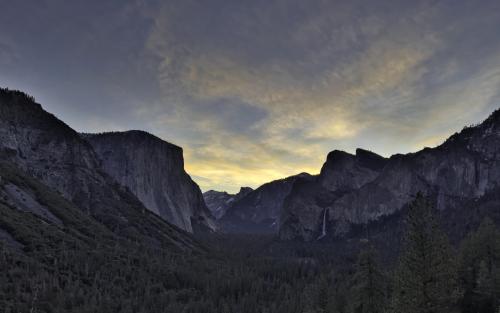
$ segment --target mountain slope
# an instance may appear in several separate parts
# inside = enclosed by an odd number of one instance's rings
[[[309,177],[309,174],[303,173],[298,175],[267,183],[250,192],[239,200],[234,202],[227,210],[225,215],[219,221],[224,232],[233,233],[277,233],[279,224],[279,219],[284,199],[289,193],[293,184],[297,179]]]
[[[327,231],[326,222],[332,215],[327,208],[345,195],[357,189],[376,178],[387,162],[385,158],[366,150],[357,149],[355,155],[336,150],[329,153],[319,175],[305,179],[297,180],[293,186],[291,191],[284,201],[280,231],[280,238],[285,239],[293,239],[299,237],[307,241],[326,236]]]
[[[213,219],[205,204],[199,187],[184,170],[184,164],[182,148],[171,144],[145,132],[139,131],[129,131],[98,134],[84,134],[83,137],[92,145],[100,161],[101,168],[110,176],[122,185],[127,187],[148,209],[175,225],[189,232],[193,232],[193,228],[207,228],[214,231],[215,227]]]
[[[190,250],[194,242],[188,234],[164,221],[148,211],[136,197],[102,171],[95,153],[91,146],[73,130],[54,116],[48,113],[30,97],[22,92],[0,89],[0,155],[3,161],[17,168],[19,172],[37,180],[72,203],[88,216],[122,239],[158,247],[169,247],[176,246]],[[32,208],[44,213],[43,205],[37,206],[31,190],[25,190],[14,184],[14,186],[7,185],[3,191],[10,196],[12,204],[31,195]],[[46,218],[56,214],[46,210]],[[21,190],[16,196],[16,189]],[[19,209],[20,205],[12,205]]]
[[[148,216],[136,216],[143,221],[137,221],[146,232],[142,234],[137,232],[135,237],[128,236],[127,232],[113,231],[73,204],[56,192],[34,178],[27,175],[13,164],[0,160],[0,203],[2,215],[0,217],[0,231],[9,238],[14,246],[25,247],[37,245],[36,249],[46,249],[49,245],[57,246],[64,241],[71,241],[76,245],[80,245],[88,247],[98,245],[111,246],[120,242],[125,245],[132,245],[136,243],[150,243],[151,247],[160,246],[174,252],[201,252],[205,249],[189,236],[157,218],[153,214],[147,213]],[[42,234],[53,234],[48,237]]]
[[[461,207],[461,203],[485,196],[500,184],[500,111],[496,111],[480,125],[466,128],[459,133],[452,136],[443,144],[435,148],[426,148],[421,151],[404,155],[395,155],[385,161],[380,161],[377,171],[354,171],[346,177],[339,171],[327,172],[322,170],[319,180],[312,185],[298,182],[285,202],[280,231],[280,237],[285,240],[298,239],[309,241],[321,237],[323,224],[327,225],[328,233],[332,236],[342,236],[351,230],[354,225],[363,225],[400,211],[417,192],[421,191],[434,199],[437,208],[441,211]],[[351,190],[346,190],[341,186],[341,182],[350,182]],[[326,214],[325,224],[322,220]]]
[[[253,189],[249,187],[241,187],[239,192],[236,194],[230,194],[226,192],[221,192],[213,190],[210,190],[202,194],[204,198],[206,204],[208,208],[216,219],[220,219],[233,204],[238,201],[249,193],[253,191]]]

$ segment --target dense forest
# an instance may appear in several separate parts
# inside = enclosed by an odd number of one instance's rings
[[[124,242],[83,245],[68,241],[56,234],[48,233],[21,248],[3,242],[0,246],[0,306],[2,312],[216,312],[224,313],[241,312],[287,312],[376,313],[380,312],[431,313],[435,312],[498,313],[500,305],[500,231],[488,217],[456,247],[450,245],[445,234],[441,229],[432,207],[423,196],[417,196],[408,211],[401,254],[391,266],[381,261],[375,248],[368,243],[359,253],[356,262],[340,264],[329,244],[319,245],[306,251],[289,243],[287,250],[294,253],[284,252],[282,257],[268,255],[269,247],[281,245],[273,237],[212,238],[204,241],[208,252],[176,253]],[[30,223],[36,222],[30,215],[7,207],[2,207],[3,218],[21,221],[26,226],[17,230],[19,238],[30,238]]]

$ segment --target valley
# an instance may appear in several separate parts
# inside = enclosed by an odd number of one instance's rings
[[[0,280],[0,302],[3,312],[260,312],[355,312],[364,302],[364,293],[377,293],[376,305],[386,311],[404,303],[405,284],[415,284],[414,272],[398,278],[410,266],[412,249],[419,249],[416,240],[426,240],[424,253],[433,253],[449,265],[431,264],[426,275],[437,275],[446,265],[448,278],[437,282],[455,286],[460,292],[455,295],[438,292],[432,300],[447,310],[492,312],[496,304],[495,283],[481,287],[490,293],[477,296],[477,274],[500,279],[497,265],[500,260],[500,193],[500,112],[496,111],[482,123],[453,135],[440,146],[409,154],[386,158],[359,148],[355,154],[332,150],[318,175],[300,174],[265,184],[255,189],[241,188],[239,194],[211,191],[202,194],[199,187],[184,170],[182,149],[145,132],[135,131],[94,134],[80,134],[46,111],[31,96],[19,91],[0,89],[0,95]],[[373,278],[370,273],[378,273],[377,286],[365,285]],[[433,230],[423,234],[419,225]],[[493,266],[484,269],[485,260]]]

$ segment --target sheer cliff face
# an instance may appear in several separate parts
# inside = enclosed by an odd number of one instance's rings
[[[369,151],[358,149],[355,155],[335,150],[330,153],[319,175],[296,181],[290,193],[284,201],[280,229],[280,238],[285,239],[302,239],[308,241],[323,236],[324,223],[333,216],[329,209],[337,200],[374,180],[380,173],[386,163],[386,159]]]
[[[102,170],[95,152],[91,145],[76,132],[54,116],[46,111],[30,97],[20,92],[0,89],[0,157],[2,161],[28,177],[32,178],[44,185],[51,192],[62,196],[80,210],[86,216],[92,218],[94,222],[105,227],[119,238],[125,238],[129,241],[138,242],[149,245],[187,249],[193,245],[193,240],[183,231],[166,222],[157,216],[148,212],[142,203],[130,191],[119,184]],[[56,224],[61,223],[46,204],[38,201],[39,196],[31,189],[27,191],[25,184],[4,179],[0,193],[9,199],[9,204],[17,210],[30,211]],[[0,176],[4,176],[4,171],[0,171]]]
[[[85,139],[91,144],[98,156],[103,170],[121,184],[126,187],[151,211],[157,214],[166,220],[191,233],[198,226],[214,230],[214,224],[213,219],[205,204],[199,187],[184,170],[183,152],[181,148],[142,131],[127,131],[92,135],[84,134]]]
[[[497,111],[479,126],[466,128],[461,132],[452,136],[443,144],[435,148],[427,148],[416,153],[392,156],[388,161],[368,154],[370,161],[357,161],[359,153],[354,157],[338,152],[332,152],[324,166],[320,175],[314,182],[297,182],[285,202],[280,233],[282,239],[314,240],[321,232],[323,212],[327,210],[327,232],[332,236],[344,236],[354,225],[365,224],[393,214],[401,210],[417,192],[423,192],[431,197],[439,210],[447,210],[460,207],[462,203],[483,197],[500,184],[500,111]]]
[[[385,165],[386,159],[372,152],[360,149],[357,149],[355,156],[345,152],[336,150],[329,153],[326,161],[322,168],[318,179],[321,185],[325,188],[332,191],[348,191],[359,188],[377,177],[380,171]]]
[[[210,211],[215,218],[218,219],[222,218],[226,212],[233,204],[241,199],[249,193],[253,191],[253,189],[249,187],[241,187],[240,191],[236,194],[230,194],[226,192],[222,192],[218,191],[210,190],[204,193],[203,194],[204,199],[207,206]]]

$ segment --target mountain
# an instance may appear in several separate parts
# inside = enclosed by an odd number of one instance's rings
[[[33,232],[44,232],[47,227],[60,231],[73,233],[77,235],[82,232],[72,226],[76,224],[80,225],[84,221],[92,220],[88,226],[92,228],[104,229],[119,240],[139,243],[153,247],[167,247],[185,250],[200,249],[191,237],[185,232],[159,218],[156,214],[150,213],[138,199],[126,188],[119,184],[101,169],[97,155],[91,145],[75,131],[51,114],[43,110],[40,104],[36,103],[33,98],[21,92],[0,88],[0,153],[2,164],[2,191],[5,207],[23,212],[30,212],[32,216],[44,223],[34,223],[37,228]],[[15,239],[17,227],[5,219],[7,215],[2,214],[0,218],[1,228]],[[57,198],[53,204],[45,198]],[[67,213],[72,218],[62,218]],[[68,212],[64,211],[66,207],[71,207]],[[60,204],[63,198],[64,204]]]
[[[203,197],[206,204],[208,208],[212,214],[217,220],[224,216],[228,208],[233,204],[238,201],[249,193],[253,191],[253,189],[249,187],[241,187],[239,192],[236,194],[230,194],[226,192],[223,192],[212,190],[203,193]]]
[[[267,183],[250,192],[240,199],[236,201],[227,209],[226,213],[219,221],[223,232],[230,233],[277,233],[282,205],[285,198],[289,193],[293,184],[297,179],[309,177],[309,174],[304,173],[297,175]]]
[[[100,221],[65,198],[61,194],[42,183],[37,179],[28,175],[14,164],[1,160],[0,165],[0,210],[2,214],[0,220],[0,236],[13,248],[26,251],[52,249],[63,241],[70,242],[74,245],[89,248],[96,245],[107,246],[112,246],[119,243],[124,246],[140,243],[164,248],[172,252],[203,252],[204,248],[184,232],[164,222],[153,214],[144,212],[143,208],[134,208],[129,212],[124,212],[116,218],[127,219],[121,221],[122,230],[118,227],[110,227],[113,218],[109,216],[107,221]],[[132,205],[133,199],[123,199],[129,201],[128,205]]]
[[[107,174],[102,165],[103,161],[90,143],[60,120],[45,111],[32,98],[21,92],[0,89],[0,312],[180,312],[187,309],[191,312],[261,312],[274,306],[287,313],[290,307],[298,307],[302,312],[306,304],[289,303],[289,299],[301,299],[305,283],[303,275],[289,275],[304,269],[308,272],[320,273],[311,265],[307,267],[294,261],[261,259],[256,253],[262,249],[251,240],[239,242],[237,251],[221,241],[222,250],[215,245],[209,250],[189,233],[168,222],[150,210],[126,187]],[[282,293],[282,286],[287,284],[293,287]],[[308,275],[308,281],[314,282],[319,278]],[[167,164],[158,164],[162,172]],[[220,240],[219,236],[203,237]]]
[[[319,175],[301,179],[296,181],[291,191],[285,200],[279,235],[284,239],[292,239],[298,236],[308,241],[325,235],[323,228],[329,215],[327,207],[343,196],[359,188],[377,177],[387,162],[385,158],[366,150],[357,149],[355,155],[336,150],[329,153]]]
[[[141,131],[127,131],[96,134],[86,134],[82,135],[91,145],[96,153],[101,167],[106,173],[122,185],[127,187],[148,209],[173,224],[189,232],[193,232],[193,229],[202,229],[215,230],[215,224],[212,216],[206,206],[200,189],[185,171],[182,148],[164,141],[148,133]]]
[[[310,180],[297,180],[284,203],[279,234],[281,239],[310,241],[327,237],[343,237],[359,225],[366,225],[394,215],[404,209],[406,204],[420,191],[430,197],[440,212],[454,212],[455,216],[466,214],[463,204],[472,201],[479,201],[496,190],[500,182],[500,110],[496,110],[488,119],[479,125],[465,128],[459,133],[453,135],[441,145],[435,148],[427,148],[415,153],[393,155],[388,160],[367,151],[358,150],[354,156],[340,151],[330,153],[320,175]]]

